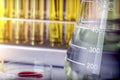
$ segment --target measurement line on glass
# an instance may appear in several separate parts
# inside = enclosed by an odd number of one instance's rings
[[[81,23],[94,23],[92,24],[96,23],[96,24],[100,23],[100,22],[96,20],[97,21],[92,20],[88,21],[84,20],[84,18],[81,18]]]
[[[95,53],[98,54],[101,52],[101,49],[96,47],[91,47],[87,48],[78,46],[71,43],[69,44],[71,45],[78,48],[87,50],[91,53]]]
[[[81,29],[81,28],[84,29],[92,29],[88,27],[86,27],[76,26],[76,28]]]
[[[78,46],[71,43],[69,44],[71,45],[78,48],[82,49],[86,49],[88,48]]]
[[[104,31],[106,29],[103,28],[91,27],[89,25],[85,27],[80,26],[76,26],[76,28],[81,29],[87,29],[97,33],[100,32]],[[83,26],[84,26],[84,25],[83,24]]]
[[[86,65],[83,63],[77,62],[68,58],[65,59],[67,60],[74,63],[84,66]]]
[[[86,64],[75,61],[68,58],[65,59],[67,60],[74,63],[79,65],[84,66],[88,69],[90,70],[94,70],[98,69],[98,65],[96,64],[89,63],[89,62]]]

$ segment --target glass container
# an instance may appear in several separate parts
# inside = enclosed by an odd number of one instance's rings
[[[80,14],[81,16],[79,20],[74,29],[74,32],[71,40],[69,44],[69,47],[67,51],[67,55],[66,60],[65,67],[67,78],[69,80],[104,80],[119,79],[120,72],[118,71],[120,70],[119,66],[120,64],[119,65],[120,56],[119,58],[120,46],[120,22],[119,17],[115,18],[115,17],[110,19],[109,16],[110,13],[112,8],[113,10],[112,14],[116,8],[110,7],[111,1],[111,0],[82,0],[81,5],[81,10]],[[120,2],[119,0],[112,0],[115,3],[114,6],[119,6],[119,9],[116,10],[120,10],[120,6],[116,4]],[[116,13],[114,14],[118,14],[120,13],[117,11],[118,13]]]

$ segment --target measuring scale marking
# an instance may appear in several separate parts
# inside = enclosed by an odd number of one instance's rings
[[[66,57],[66,61],[67,60],[74,63],[84,66],[86,65],[83,63],[78,62],[73,60]]]
[[[83,63],[78,62],[68,58],[65,59],[71,62],[79,65],[84,66],[88,69],[91,70],[96,70],[98,66],[90,63],[85,64]]]
[[[78,48],[82,49],[86,49],[88,48],[78,46],[73,44],[73,43],[70,42],[70,46],[71,45]]]
[[[78,29],[87,29],[97,33],[99,32],[100,33],[100,32],[102,33],[105,30],[105,28],[102,28],[101,27],[99,28],[97,27],[98,25],[94,25],[94,27],[93,27],[93,24],[92,25],[91,24],[87,24],[87,25],[84,24],[80,26],[76,26],[76,28],[78,28]],[[85,25],[85,27],[81,27]],[[91,26],[92,26],[92,27]]]
[[[88,50],[88,52],[93,53],[99,54],[101,51],[101,49],[100,48],[92,47],[88,48],[82,47],[75,45],[72,43],[70,43],[70,45],[81,49]]]
[[[67,60],[71,62],[79,65],[84,66],[89,70],[97,70],[98,66],[97,64],[93,64],[88,62],[86,63],[81,63],[79,62],[66,57],[66,61]],[[78,46],[73,44],[70,42],[70,45],[74,47],[76,47],[80,49],[87,50],[88,53],[94,53],[96,56],[96,53],[99,55],[98,53],[100,53],[100,49],[99,48],[94,48],[90,47],[91,49],[83,47]],[[98,52],[96,50],[98,49]],[[84,54],[84,53],[83,52],[83,54]]]
[[[103,11],[100,23],[100,29],[104,30],[103,31],[102,34],[100,31],[98,35],[97,47],[99,47],[100,51],[98,55],[95,56],[94,63],[92,63],[96,66],[97,64],[97,69],[94,69],[93,72],[94,73],[99,75],[100,71],[101,64],[103,49],[104,40],[105,34],[106,24],[107,18],[108,6],[108,2],[110,1],[106,0],[104,4],[103,5]],[[107,6],[107,10],[106,8]]]

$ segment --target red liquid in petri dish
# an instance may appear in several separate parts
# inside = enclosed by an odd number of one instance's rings
[[[34,78],[42,78],[44,76],[41,74],[36,72],[32,72],[26,71],[24,72],[20,72],[19,71],[18,76],[21,77]]]

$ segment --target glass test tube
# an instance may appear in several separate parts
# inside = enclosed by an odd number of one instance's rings
[[[114,6],[114,0],[109,0],[109,9],[112,9],[110,10],[109,10],[108,15],[108,19],[112,19],[114,14],[113,12]]]
[[[109,0],[109,6],[108,19],[119,19],[120,17],[120,9],[119,4],[120,6],[120,0]]]
[[[27,23],[23,21],[16,21],[14,27],[14,39],[16,44],[21,44],[26,43],[28,39],[26,38],[28,38],[27,35]],[[13,6],[14,10],[14,14],[15,12],[14,17],[17,18],[23,18],[21,17],[27,18],[28,12],[28,0],[14,0],[14,5],[13,3],[14,7]]]
[[[92,2],[88,2],[87,5],[88,3],[88,9],[87,20],[92,19],[92,13],[91,15],[92,11],[92,8],[91,10],[92,6]],[[87,10],[87,9],[86,8],[86,10]]]
[[[58,30],[57,26],[54,26],[57,24],[53,23],[49,23],[49,38],[51,46],[54,47],[54,43],[56,40],[57,37],[58,39],[58,35],[57,30]],[[57,19],[56,18],[55,14],[56,16],[55,9],[55,2],[56,1],[53,0],[49,1],[49,9],[50,7],[49,12],[49,19],[53,20]]]
[[[57,45],[58,46],[60,46],[60,33],[59,32],[60,30],[57,23],[49,23],[49,35],[50,45],[53,47]],[[56,20],[57,19],[56,15],[57,13],[56,9],[57,7],[55,5],[55,0],[50,0],[49,3],[49,9],[50,7],[49,14],[49,19],[52,20]]]
[[[32,22],[30,25],[30,37],[31,45],[33,45],[37,44],[38,45],[39,44],[43,44],[44,30],[44,23],[42,22]],[[44,18],[44,0],[31,0],[30,5],[31,6],[30,9],[30,13],[31,17],[29,18],[34,19],[39,19],[43,20]]]
[[[97,9],[99,8],[97,7],[97,2],[96,3],[91,3],[91,7],[90,8],[91,8],[91,16],[90,19],[96,20],[98,17],[97,16],[98,13],[97,13]],[[92,7],[93,5],[94,7]],[[92,14],[94,12],[94,14]],[[94,11],[92,12],[92,11]]]
[[[38,25],[39,30],[38,28],[39,31],[35,32],[38,34],[40,44],[43,44],[44,36],[44,24],[45,23],[42,22],[38,23],[39,27]],[[44,18],[44,0],[37,0],[39,1],[38,8],[38,13],[39,19],[43,20]]]
[[[55,3],[55,8],[56,16],[56,20],[63,21],[63,8],[64,4],[63,6],[63,0],[56,0]],[[63,24],[61,23],[57,23],[56,26],[58,27],[58,31],[59,39],[58,43],[55,43],[61,45],[63,44]]]
[[[76,21],[78,17],[80,10],[80,0],[74,0],[74,4],[73,2],[74,7],[72,8],[74,13],[73,17],[73,21],[74,19]]]
[[[115,7],[116,11],[115,14],[116,12],[116,17],[115,15],[116,19],[120,19],[120,5],[119,7],[120,3],[120,0],[116,0],[115,3],[116,3]]]
[[[7,21],[5,27],[5,42],[11,42],[12,40],[12,21],[8,20]],[[6,6],[5,4],[6,8],[6,17],[11,18],[12,18],[13,14],[13,0],[6,0]]]
[[[77,4],[76,7],[76,17],[78,17],[79,17],[80,13],[81,0],[77,0],[76,3]],[[77,19],[79,18],[75,18]],[[76,21],[77,21],[78,20],[76,20]]]
[[[0,43],[4,43],[4,42],[5,36],[4,38],[5,32],[5,26],[6,20],[0,20]],[[2,17],[2,19],[5,15],[5,0],[0,0],[0,17]]]
[[[29,0],[29,14],[30,12],[29,18],[31,19],[35,19],[35,4],[36,6],[35,2],[37,1],[33,0]],[[35,35],[34,37],[35,33],[35,22],[30,22],[30,44],[33,45],[35,44],[34,40],[35,42]]]
[[[23,17],[24,19],[28,19],[29,7],[29,0],[23,0],[22,5],[23,3],[22,7],[23,7],[22,11],[23,9]],[[24,21],[21,27],[24,33],[23,32],[24,36],[23,34],[24,39],[23,37],[24,41],[24,42],[28,42],[28,22]]]
[[[100,2],[99,2],[96,0],[96,2],[92,1],[87,1],[89,2],[83,1],[82,4],[82,8],[80,12],[81,14],[82,12],[81,18],[82,16],[82,21],[86,20],[84,21],[91,21],[89,20],[93,21],[97,19],[100,19],[98,18],[102,15],[98,14],[101,12],[98,13],[97,9],[98,10],[102,7],[99,7]],[[84,12],[83,10],[84,8]],[[94,15],[93,13],[94,11]],[[93,8],[93,6],[94,6],[94,7]],[[83,15],[83,13],[84,13],[84,14]]]
[[[80,0],[66,0],[66,19],[67,21],[76,21],[80,9],[78,7],[75,7],[75,6],[80,6]],[[73,32],[73,29],[74,29],[74,24],[66,24],[66,35],[65,35],[65,38],[66,38],[66,47],[68,47],[69,41],[70,41]],[[75,13],[73,14],[74,11]],[[73,5],[72,7],[71,5]],[[74,7],[73,7],[74,6]],[[79,10],[78,9],[79,9]]]
[[[33,45],[38,44],[36,45],[41,44],[43,43],[43,39],[42,41],[43,37],[42,39],[43,35],[42,32],[43,32],[42,28],[43,30],[43,25],[41,21],[41,23],[37,22],[31,22],[30,25],[30,39],[31,45]],[[40,19],[41,18],[42,20],[43,16],[43,10],[44,8],[43,7],[44,3],[43,5],[43,0],[30,0],[30,18],[33,19]]]
[[[82,18],[83,20],[83,15],[85,15],[84,11],[85,13],[84,9],[85,11],[85,6],[86,4],[81,2],[81,0],[79,5],[80,5],[79,11],[80,10],[78,13],[79,13],[78,16],[80,19],[79,18],[78,23]]]

